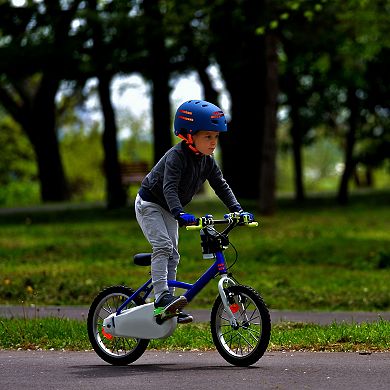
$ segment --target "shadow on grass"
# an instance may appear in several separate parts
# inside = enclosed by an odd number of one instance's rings
[[[77,222],[81,223],[86,222],[102,222],[112,220],[126,220],[135,218],[135,214],[132,206],[115,209],[108,209],[101,205],[93,205],[87,204],[83,205],[79,205],[75,208],[69,206],[69,204],[58,204],[46,209],[42,208],[42,207],[14,209],[13,211],[2,214],[0,210],[0,225],[13,224],[46,223],[68,223]]]
[[[41,205],[34,207],[30,207],[7,209],[0,209],[0,225],[13,224],[44,223],[99,222],[113,220],[126,220],[135,218],[132,201],[128,207],[113,209],[108,209],[102,204],[75,204],[65,203],[49,205]],[[279,198],[277,202],[277,213],[285,210],[310,211],[331,209],[346,210],[351,209],[387,207],[390,206],[390,191],[372,191],[351,194],[350,199],[348,204],[343,206],[339,205],[336,200],[334,194],[322,194],[322,193],[311,195],[305,200],[299,203],[290,197]],[[220,201],[206,199],[199,197],[191,204],[190,208],[198,211],[199,215],[203,212],[209,213],[211,209],[223,212],[224,208]],[[245,209],[252,210],[256,210],[257,206],[256,201],[250,200],[241,200],[241,203]]]

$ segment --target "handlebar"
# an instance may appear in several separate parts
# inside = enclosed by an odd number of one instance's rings
[[[195,225],[190,225],[186,226],[186,230],[194,230],[198,231],[207,226],[210,226],[218,224],[233,224],[234,222],[230,219],[215,219],[208,217],[207,218],[207,223],[203,224],[204,218],[205,217],[201,218],[197,218],[197,224]],[[254,221],[245,223],[246,222],[240,222],[236,221],[236,226],[242,226],[251,227],[256,227],[258,226],[258,222]]]

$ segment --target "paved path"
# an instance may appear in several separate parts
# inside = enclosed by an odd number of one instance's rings
[[[212,388],[216,390],[261,389],[293,390],[297,389],[328,390],[388,390],[390,382],[390,353],[374,353],[370,355],[360,355],[356,353],[273,352],[267,353],[251,368],[242,368],[231,366],[222,359],[217,352],[166,352],[148,351],[139,359],[129,366],[117,367],[108,365],[92,352],[24,351],[0,351],[0,389],[25,390],[60,390],[125,389],[140,390],[149,389],[170,390],[174,389],[199,390]]]
[[[0,351],[0,389],[28,390],[87,390],[101,388],[127,389],[142,390],[156,387],[160,390],[182,388],[189,390],[213,389],[234,390],[241,388],[250,389],[266,389],[361,390],[388,390],[390,381],[390,352],[366,354],[351,353],[305,352],[268,352],[251,368],[240,368],[229,365],[216,351],[167,352],[147,350],[142,357],[132,364],[124,367],[114,367],[104,362],[93,352],[47,351]],[[273,322],[286,321],[312,322],[322,324],[346,321],[351,322],[374,321],[380,317],[390,321],[390,312],[375,313],[359,312],[297,312],[272,310],[271,315]],[[50,306],[40,307],[0,306],[0,317],[24,317],[29,318],[49,316],[57,316],[67,318],[86,319],[89,307],[76,307]],[[200,322],[208,321],[210,314],[208,310],[192,310],[196,320]]]
[[[319,312],[312,311],[310,312],[270,310],[272,323],[284,321],[296,322],[315,323],[323,325],[329,324],[333,322],[370,322],[378,320],[380,318],[390,321],[390,311],[386,312]],[[0,305],[0,317],[12,318],[13,317],[24,317],[28,318],[54,316],[59,317],[79,319],[86,319],[88,314],[88,306],[50,306],[34,307],[10,306]],[[190,305],[187,310],[194,316],[195,322],[208,322],[210,318],[210,310],[191,310]]]

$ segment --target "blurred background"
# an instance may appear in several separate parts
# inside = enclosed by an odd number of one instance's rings
[[[172,129],[172,118],[178,105],[189,99],[204,99],[221,106],[229,118],[229,133],[222,136],[216,157],[237,197],[253,201],[263,214],[274,214],[279,196],[288,196],[299,204],[321,192],[345,206],[352,192],[385,191],[390,190],[390,0],[279,0],[153,0],[114,1],[104,0],[0,0],[0,208],[55,202],[103,202],[109,208],[123,207],[133,198],[141,179],[157,160],[176,142]]]

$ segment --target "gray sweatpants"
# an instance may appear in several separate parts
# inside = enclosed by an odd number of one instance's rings
[[[180,256],[178,250],[178,224],[174,217],[166,210],[160,206],[154,203],[145,201],[137,194],[135,202],[135,208],[136,218],[146,238],[152,247],[151,273],[155,297],[157,298],[164,291],[168,291],[167,280],[176,280],[177,267],[179,262]],[[175,289],[171,288],[168,290],[173,294]]]

